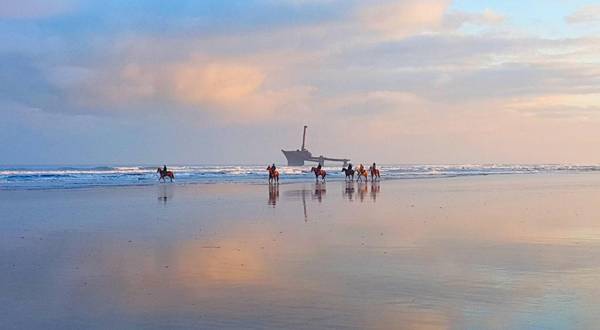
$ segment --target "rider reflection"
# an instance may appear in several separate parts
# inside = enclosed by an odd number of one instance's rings
[[[357,194],[360,201],[363,202],[366,194],[367,194],[368,190],[368,187],[366,182],[359,182],[358,185]]]
[[[318,202],[322,202],[322,199],[326,192],[326,187],[324,183],[321,183],[317,182],[314,186],[314,194],[312,195],[312,199],[316,199]]]
[[[345,183],[342,189],[342,194],[343,198],[348,200],[352,202],[356,200],[363,202],[368,195],[373,202],[375,202],[380,191],[380,186],[379,182],[371,182],[370,184],[365,182],[345,182]]]
[[[343,192],[343,197],[349,199],[351,202],[353,199],[353,197],[355,190],[353,181],[349,181],[351,182],[346,182],[345,185]]]
[[[271,183],[269,184],[268,193],[269,191],[268,205],[273,205],[271,206],[275,207],[279,199],[279,184],[277,183]]]
[[[173,198],[173,193],[174,189],[173,186],[169,185],[159,185],[157,195],[158,195],[157,199],[165,204],[170,200]]]
[[[380,187],[379,182],[372,182],[371,185],[371,190],[370,195],[373,202],[376,202],[377,195],[380,191]]]

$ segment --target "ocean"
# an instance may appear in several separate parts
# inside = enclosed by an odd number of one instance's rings
[[[157,166],[0,166],[0,190],[25,189],[65,189],[87,187],[110,186],[152,185],[158,183]],[[511,175],[545,173],[580,173],[600,170],[600,165],[562,165],[556,164],[534,165],[495,164],[475,165],[471,164],[449,165],[388,165],[379,165],[383,180],[402,179],[423,179],[488,175]],[[175,172],[175,182],[179,184],[232,182],[233,183],[265,183],[268,177],[265,165],[180,165],[168,167]],[[281,174],[280,182],[309,182],[315,179],[310,170],[311,166],[297,167],[282,166],[278,168]],[[341,181],[345,179],[340,166],[323,168],[327,171],[327,180]]]

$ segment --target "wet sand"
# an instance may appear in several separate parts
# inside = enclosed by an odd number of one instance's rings
[[[2,329],[61,329],[200,328],[231,329],[295,328],[420,329],[595,328],[600,321],[600,174],[570,174],[566,175],[512,175],[444,179],[383,181],[378,184],[346,184],[342,182],[283,184],[277,186],[242,184],[209,184],[32,191],[0,191],[0,320]]]

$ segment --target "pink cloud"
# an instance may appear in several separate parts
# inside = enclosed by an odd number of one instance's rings
[[[424,0],[420,1],[412,0],[407,1],[398,1],[362,8],[358,15],[363,26],[370,30],[378,32],[389,37],[400,38],[432,30],[438,28],[442,22],[446,11],[449,5],[449,1],[445,0]]]

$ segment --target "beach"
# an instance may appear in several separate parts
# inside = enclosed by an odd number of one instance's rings
[[[2,329],[66,329],[71,328],[104,329],[158,328],[243,329],[416,329],[593,328],[600,320],[597,307],[600,295],[600,173],[518,174],[394,180],[363,184],[334,181],[325,183],[299,182],[271,185],[260,183],[162,184],[71,189],[0,190],[0,320]]]

